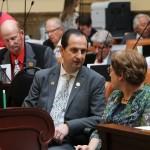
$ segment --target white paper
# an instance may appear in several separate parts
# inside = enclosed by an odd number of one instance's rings
[[[142,126],[138,127],[136,127],[134,128],[145,130],[150,130],[150,126]]]
[[[3,64],[3,65],[0,65],[4,70],[5,71],[6,75],[3,73],[3,79],[2,80],[3,83],[10,83],[9,79],[11,80],[11,64]],[[8,78],[10,78],[8,79]],[[7,75],[7,76],[6,76]]]

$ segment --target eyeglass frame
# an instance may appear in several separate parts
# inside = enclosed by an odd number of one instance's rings
[[[63,27],[58,27],[52,30],[44,32],[47,34],[52,34],[57,30]]]
[[[111,71],[111,67],[108,67],[107,70],[107,71],[110,75]]]

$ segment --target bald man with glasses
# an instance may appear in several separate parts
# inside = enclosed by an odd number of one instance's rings
[[[61,39],[64,32],[63,24],[62,23],[60,19],[55,17],[56,18],[51,18],[46,21],[46,26],[45,24],[46,32],[47,36],[48,34],[49,39],[48,39],[45,41],[44,41],[43,45],[51,47],[56,57],[60,57],[59,46],[61,45],[60,42],[61,44]]]

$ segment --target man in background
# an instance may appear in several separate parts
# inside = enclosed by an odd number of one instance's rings
[[[90,14],[80,14],[76,21],[79,31],[80,29],[88,38],[89,43],[88,41],[89,46],[92,45],[91,37],[92,37],[95,32],[96,34],[96,30],[92,27],[92,22]]]
[[[60,19],[58,18],[50,18],[52,19],[48,19],[46,22],[45,29],[46,27],[46,32],[49,38],[49,39],[46,40],[43,44],[43,45],[51,47],[56,57],[60,57],[59,47],[61,44],[61,38],[64,32],[63,24],[62,23]]]
[[[95,54],[96,54],[96,58],[94,64],[110,64],[111,62],[111,57],[112,53],[111,51],[113,39],[111,34],[107,31],[103,29],[100,29],[102,30],[98,30],[91,38],[92,43],[93,41],[93,46]]]
[[[24,32],[21,28],[19,23],[17,21],[13,20],[8,20],[4,22],[3,22],[0,29],[0,32],[4,41],[6,48],[2,49],[0,52],[0,64],[11,64],[12,72],[12,77],[14,77],[19,71],[23,69],[23,67],[38,67],[42,69],[47,68],[49,68],[57,64],[58,63],[57,60],[53,54],[52,50],[48,47],[41,45],[28,43],[24,43]]]
[[[141,38],[150,38],[150,24],[148,25],[149,20],[150,22],[150,17],[148,15],[144,14],[138,14],[138,16],[137,14],[133,20],[133,26],[134,32],[128,33],[124,35],[122,42],[122,44],[126,44],[127,40],[132,39],[138,39],[142,33],[144,31],[144,32],[142,36]],[[147,25],[147,27],[145,31],[144,30],[144,29]]]

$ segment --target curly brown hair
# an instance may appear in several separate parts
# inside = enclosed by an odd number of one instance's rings
[[[146,76],[147,70],[147,64],[145,59],[141,54],[136,51],[132,50],[134,51],[118,51],[112,55],[112,57],[111,64],[114,71],[117,75],[121,75],[123,72],[123,76],[124,80],[130,84],[135,85],[140,85],[144,80]]]

